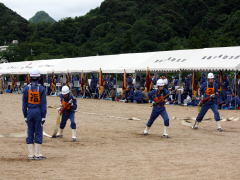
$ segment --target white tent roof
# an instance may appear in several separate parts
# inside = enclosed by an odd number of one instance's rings
[[[217,71],[221,70],[230,71],[240,71],[240,48],[239,46],[237,47],[233,47],[213,48],[209,48],[198,50],[199,51],[195,50],[196,51],[189,60],[184,63],[181,68],[182,70],[201,71]]]
[[[25,74],[30,73],[31,69],[38,68],[42,74],[57,73],[95,72],[100,70],[100,67],[104,73],[123,73],[125,69],[127,73],[133,73],[136,71],[144,71],[148,68],[153,71],[214,71],[221,70],[240,71],[240,46],[236,47],[211,48],[188,50],[166,51],[143,53],[122,54],[116,55],[97,56],[87,57],[72,58],[60,59],[46,60],[34,61],[26,61],[22,62],[8,63],[0,64],[0,74]]]
[[[66,63],[66,67],[68,63],[68,71],[71,72],[88,72],[99,71],[101,67],[101,69],[103,73],[123,73],[125,69],[126,73],[134,73],[137,66],[140,64],[144,63],[153,53],[135,53],[131,54],[121,54],[117,55],[97,56],[89,57],[77,58],[73,58],[63,63]],[[59,69],[56,69],[57,72],[59,72]]]

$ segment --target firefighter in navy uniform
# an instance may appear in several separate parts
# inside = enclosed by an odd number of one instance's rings
[[[220,123],[220,116],[218,110],[218,105],[217,101],[218,97],[218,87],[216,83],[214,81],[214,75],[213,73],[209,73],[207,82],[205,82],[201,85],[201,89],[200,89],[202,96],[203,94],[202,106],[200,111],[196,119],[195,123],[192,128],[194,129],[198,129],[198,126],[209,109],[211,108],[214,114],[214,117],[217,123],[217,130],[221,132],[223,131],[223,130]]]
[[[39,85],[40,72],[36,69],[30,73],[30,79],[31,83],[24,88],[22,102],[22,109],[24,117],[24,119],[27,125],[27,136],[26,141],[28,149],[28,159],[33,160],[41,160],[47,158],[42,155],[41,148],[43,136],[43,124],[45,123],[45,119],[47,111],[47,106],[45,89],[43,86]]]
[[[75,113],[75,112],[77,108],[77,103],[76,99],[70,92],[70,90],[68,86],[63,86],[62,89],[62,94],[60,95],[61,107],[60,111],[62,115],[62,118],[60,124],[60,129],[57,135],[57,137],[63,137],[63,131],[66,125],[68,119],[70,119],[71,123],[70,128],[71,126],[72,132],[72,141],[74,142],[77,140],[76,133]]]
[[[150,128],[160,114],[164,121],[164,128],[163,137],[167,137],[168,139],[168,132],[167,130],[169,126],[169,119],[165,106],[165,100],[169,95],[169,91],[163,86],[165,86],[165,82],[161,79],[160,78],[157,82],[157,87],[158,89],[153,91],[153,98],[154,102],[152,112],[149,120],[148,121],[144,130],[144,135],[147,135],[149,132]]]

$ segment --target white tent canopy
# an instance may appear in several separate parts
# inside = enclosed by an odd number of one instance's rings
[[[102,69],[103,73],[123,73],[125,69],[127,73],[133,73],[137,71],[144,71],[148,68],[152,71],[165,71],[163,72],[172,71],[216,71],[220,70],[231,71],[240,71],[240,46],[236,47],[211,48],[188,50],[166,51],[143,53],[122,54],[116,55],[97,56],[73,58],[59,59],[48,60],[30,61],[0,64],[0,74],[28,74],[33,68],[38,68],[42,74],[59,73],[68,73],[91,72],[96,72]]]
[[[240,47],[224,47],[222,48],[208,48],[200,50],[195,54],[194,52],[192,59],[188,61],[186,61],[184,65],[180,68],[183,70],[200,71],[217,71],[221,70],[226,71],[240,71]]]

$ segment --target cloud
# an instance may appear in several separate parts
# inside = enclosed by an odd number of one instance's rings
[[[9,8],[16,12],[23,17],[27,19],[31,18],[37,12],[42,10],[46,12],[52,17],[56,20],[59,20],[66,17],[71,17],[80,16],[84,15],[92,9],[93,9],[100,6],[101,2],[103,2],[103,0],[0,0],[0,2],[4,4]]]

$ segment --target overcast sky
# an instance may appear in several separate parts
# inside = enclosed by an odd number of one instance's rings
[[[46,12],[53,18],[58,21],[59,20],[66,17],[73,17],[85,15],[90,10],[100,6],[101,2],[105,1],[103,0],[0,0],[1,4],[2,3],[9,8],[16,12],[23,17],[28,20],[30,18],[37,12],[42,10]]]

